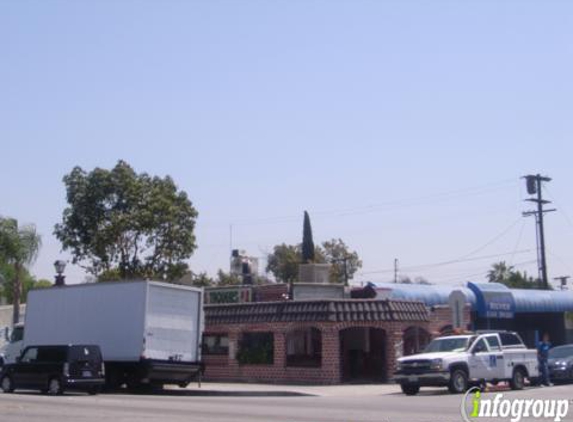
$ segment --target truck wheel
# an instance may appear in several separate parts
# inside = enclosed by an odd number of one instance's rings
[[[58,378],[54,377],[49,380],[48,384],[47,393],[50,395],[59,395],[63,394],[63,390],[61,381]]]
[[[14,391],[14,388],[12,380],[9,375],[5,375],[0,381],[0,388],[2,389],[4,393],[10,393]]]
[[[512,390],[521,390],[524,388],[525,380],[525,374],[522,368],[516,368],[513,372],[512,378],[510,381],[510,386]]]
[[[467,390],[468,386],[468,376],[465,370],[461,369],[454,369],[451,375],[448,387],[450,393],[455,394],[462,394]]]
[[[420,386],[416,384],[401,384],[401,389],[404,394],[410,396],[418,394],[419,390],[420,390]]]

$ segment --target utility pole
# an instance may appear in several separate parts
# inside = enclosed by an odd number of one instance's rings
[[[537,210],[531,211],[523,212],[523,216],[529,216],[534,215],[536,218],[538,253],[537,252],[539,277],[542,282],[545,289],[549,289],[545,248],[544,221],[544,213],[556,211],[556,209],[544,209],[544,205],[550,204],[551,202],[543,199],[542,192],[542,182],[550,182],[552,179],[548,177],[537,174],[535,175],[528,175],[523,177],[526,179],[527,191],[529,195],[535,195],[534,197],[524,200],[538,204],[537,205]]]
[[[396,257],[394,260],[394,283],[398,283],[398,260]]]

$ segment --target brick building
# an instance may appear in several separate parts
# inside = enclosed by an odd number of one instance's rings
[[[285,288],[280,285],[256,287],[253,296],[264,302],[206,305],[203,357],[206,367],[205,378],[211,380],[328,384],[362,381],[385,382],[392,376],[396,358],[419,351],[434,336],[451,327],[451,310],[447,307],[426,307],[422,302],[387,299],[380,300],[356,299],[285,300]]]

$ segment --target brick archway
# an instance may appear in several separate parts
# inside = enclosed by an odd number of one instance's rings
[[[387,336],[386,331],[382,328],[365,326],[352,326],[339,330],[340,348],[341,377],[344,382],[370,382],[374,381],[383,382],[387,380]]]

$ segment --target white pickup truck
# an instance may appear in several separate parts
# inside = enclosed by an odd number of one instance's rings
[[[407,395],[414,395],[418,393],[421,386],[447,386],[451,393],[464,393],[470,385],[478,385],[488,382],[495,384],[500,381],[509,381],[511,389],[523,389],[526,377],[535,381],[539,376],[537,354],[536,350],[526,348],[518,334],[511,332],[489,332],[450,336],[436,338],[429,343],[423,353],[399,358],[394,376],[394,381],[400,384],[403,392]]]

